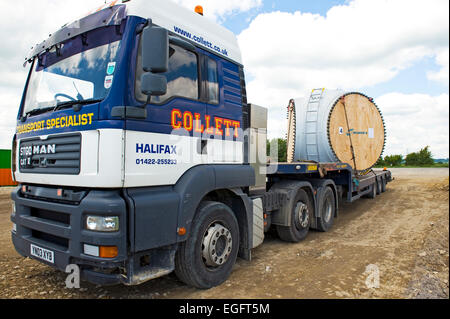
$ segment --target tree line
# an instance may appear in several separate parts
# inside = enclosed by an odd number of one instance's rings
[[[376,165],[380,167],[385,166],[389,167],[396,166],[431,166],[436,165],[428,145],[419,151],[407,154],[405,158],[403,155],[391,155],[383,157],[380,157]]]
[[[386,167],[409,166],[431,166],[436,165],[428,145],[419,151],[407,154],[405,158],[403,155],[389,155],[384,157],[380,157],[378,161],[375,166],[378,167]],[[271,144],[278,143],[278,158],[273,160],[280,162],[287,162],[287,146],[286,139],[279,138],[277,139],[267,140],[267,155],[270,157]]]

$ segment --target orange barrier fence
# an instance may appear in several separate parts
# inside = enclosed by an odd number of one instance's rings
[[[0,169],[0,186],[15,186],[18,184],[14,182],[13,182],[11,174],[11,169]]]

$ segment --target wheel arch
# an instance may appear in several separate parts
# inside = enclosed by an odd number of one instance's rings
[[[243,192],[243,188],[254,185],[255,181],[254,169],[248,165],[204,165],[195,167],[187,172],[174,187],[175,192],[179,194],[180,199],[178,213],[178,228],[183,227],[186,229],[186,235],[182,236],[178,236],[178,242],[182,242],[186,240],[189,235],[191,226],[198,208],[202,201],[207,200],[213,200],[223,203],[232,209],[235,215],[238,220],[240,233],[240,244],[239,257],[246,259],[250,259],[250,247],[252,247],[252,204],[250,198]]]

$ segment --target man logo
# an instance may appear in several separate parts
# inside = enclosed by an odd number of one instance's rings
[[[56,145],[54,144],[50,145],[37,145],[33,146],[33,155],[50,154],[56,154]]]

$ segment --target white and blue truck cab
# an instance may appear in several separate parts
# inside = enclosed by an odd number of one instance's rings
[[[375,196],[375,185],[390,182],[390,172],[384,172],[356,181],[350,166],[340,163],[301,163],[266,165],[267,110],[247,103],[244,73],[240,51],[234,34],[197,14],[166,0],[132,0],[113,2],[78,20],[63,27],[33,49],[25,61],[31,66],[19,110],[13,146],[12,173],[19,186],[13,191],[12,242],[19,253],[64,271],[69,264],[79,265],[83,279],[101,285],[119,284],[134,285],[174,272],[183,282],[199,288],[209,288],[220,284],[228,278],[237,257],[251,260],[251,250],[263,242],[265,232],[273,224],[283,240],[295,242],[302,240],[311,228],[328,231],[337,215],[339,199],[351,201],[368,194]]]

